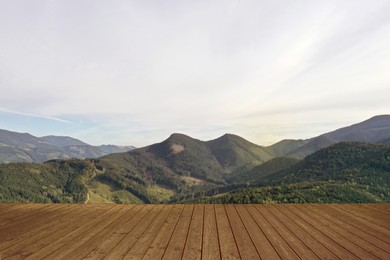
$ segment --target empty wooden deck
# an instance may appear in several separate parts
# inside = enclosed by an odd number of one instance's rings
[[[390,259],[390,204],[293,205],[108,205],[0,204],[0,259],[165,259],[386,259]]]

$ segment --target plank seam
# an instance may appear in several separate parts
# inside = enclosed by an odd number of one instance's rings
[[[103,258],[107,258],[105,257],[110,254],[115,248],[115,246],[113,247],[109,250],[108,250],[106,254]],[[129,230],[127,234],[129,233],[133,230],[142,219],[143,218],[140,218],[137,223],[137,224],[136,224]],[[145,209],[147,204],[143,204],[143,207],[136,212],[139,213],[144,207]],[[124,235],[118,242],[117,244],[119,244],[126,236]],[[151,212],[151,209],[149,210],[145,213],[143,214],[146,215],[150,210]],[[136,216],[136,215],[137,214],[133,215]]]
[[[288,214],[286,214],[277,207],[274,205],[273,204],[274,208],[275,208],[285,216],[298,227],[304,232],[310,236],[313,240],[315,240],[324,247],[330,252],[334,254],[338,259],[340,259],[337,255],[333,253],[331,249],[328,248],[325,244],[321,243],[322,242],[318,240],[314,237],[307,231],[304,229],[299,225],[291,218],[290,218]],[[299,217],[298,215],[295,216]],[[305,222],[307,223],[306,220]]]
[[[254,222],[258,227],[261,232],[262,232],[264,236],[272,247],[276,253],[279,257],[281,259],[283,258],[281,257],[271,241],[269,240],[268,236],[264,233],[263,229],[262,229],[254,218],[252,214],[248,209],[247,207],[250,205],[245,205],[245,209],[246,209],[248,213],[251,217]],[[251,206],[253,207],[252,203]]]
[[[144,258],[147,252],[150,247],[151,244],[152,246],[153,241],[154,241],[164,225],[165,222],[168,218],[172,212],[174,208],[174,206],[172,206],[171,210],[169,212],[163,222],[160,227],[156,233],[156,235],[150,242],[147,250],[146,250],[141,258],[142,259]]]
[[[106,226],[100,231],[96,234],[93,236],[98,236],[98,235],[106,230],[106,228],[107,228],[113,225],[118,221],[121,221],[122,217],[123,217],[130,211],[134,208],[134,203],[132,206],[127,209],[125,209],[123,213],[120,215],[112,222],[108,225]],[[81,245],[70,252],[65,256],[67,256],[71,254],[75,251],[77,251],[77,250],[85,245],[91,241],[89,240],[87,240]],[[92,252],[96,247],[91,250]],[[93,239],[94,237],[90,238]]]
[[[286,209],[291,212],[305,222],[309,225],[311,226],[319,232],[323,234],[325,236],[332,241],[337,244],[345,250],[357,258],[361,259],[349,250],[343,246],[343,245],[331,238],[320,230],[320,229],[317,228],[308,222],[300,216],[292,211],[291,209]]]
[[[322,258],[312,250],[306,243],[291,230],[286,224],[282,221],[270,210],[266,207],[264,207],[271,215],[287,229],[292,235],[300,241],[301,241],[302,244],[306,246],[307,250],[308,249],[315,255],[320,259]]]
[[[220,237],[219,233],[218,224],[216,213],[215,205],[213,205],[213,209],[214,215],[216,226],[218,241],[218,246],[220,259],[222,260],[222,255],[220,241]]]
[[[234,205],[234,209],[235,209],[237,214],[239,217],[239,218],[241,221],[245,229],[245,230],[251,241],[253,246],[255,249],[260,259],[261,259],[261,257],[260,253],[257,248],[245,224],[244,223],[243,219],[242,218],[237,209],[236,205]]]
[[[19,237],[20,235],[25,235],[26,233],[30,233],[37,229],[39,230],[42,229],[42,226],[38,226],[38,224],[34,224],[28,227],[31,229],[26,229],[23,233],[18,236]],[[61,213],[57,213],[50,218],[46,220],[46,222],[55,219],[57,216],[63,214]],[[11,238],[10,238],[1,242],[2,243],[8,243],[11,241],[16,239],[18,237],[13,237]],[[65,213],[67,215],[71,213],[68,213],[77,209],[76,207],[72,207],[72,208],[66,210]],[[15,245],[16,244],[12,244],[6,247],[7,248],[3,248],[0,250],[4,250],[10,247]],[[22,242],[23,241],[18,241],[17,244]],[[50,224],[45,223],[48,225]],[[44,226],[46,226],[45,224]]]
[[[202,230],[201,245],[201,259],[203,259],[203,249],[204,235],[205,219],[205,206],[203,203],[203,214],[202,218],[203,216],[202,221]]]
[[[31,241],[31,243],[27,244],[24,245],[24,248],[27,248],[38,242],[39,242],[45,239],[46,237],[51,235],[57,232],[56,228],[55,230],[52,225],[51,229],[53,228],[54,230],[49,231],[51,232],[47,234],[46,233],[45,237],[42,237],[36,241]],[[7,250],[18,245],[22,244],[24,242],[23,240],[16,243],[17,244],[12,244],[5,249],[3,250]],[[78,208],[74,208],[71,213],[68,212],[68,214],[74,213],[73,211],[76,210],[78,210]],[[84,216],[88,214],[88,211],[81,215]],[[52,243],[50,243],[45,246],[48,246]],[[36,253],[34,252],[30,253],[32,254]]]
[[[134,242],[134,244],[128,249],[124,255],[125,258],[126,256],[134,246],[138,240],[140,238],[141,238],[144,233],[148,230],[149,226],[153,224],[155,220],[166,206],[166,203],[158,212],[154,218],[152,219],[148,225],[144,230],[139,236],[136,242]],[[169,215],[168,213],[167,217]]]
[[[112,215],[110,214],[114,214],[114,213],[119,211],[122,209],[119,207],[117,207],[118,209],[112,213],[109,214],[99,221],[93,226],[89,227],[88,229],[84,231],[84,233],[89,231],[102,223],[104,223],[105,220],[110,218]],[[50,258],[50,255],[55,254],[55,252],[61,248],[65,247],[69,242],[74,241],[72,240],[70,241],[69,241],[64,244],[63,244],[59,247],[45,256],[44,258]],[[68,234],[72,234],[74,232],[78,232],[76,231],[80,229],[79,227]],[[79,237],[83,235],[84,234],[80,234],[75,237]],[[122,214],[118,217],[117,217],[118,219],[121,215],[122,217]],[[70,251],[67,255],[71,253]],[[114,222],[116,220],[115,218]],[[111,224],[110,222],[109,226]]]
[[[339,210],[345,212],[347,214],[354,216],[354,217],[362,220],[367,221],[371,223],[375,226],[376,226],[381,229],[386,229],[386,230],[389,228],[385,227],[381,226],[383,225],[379,225],[373,222],[372,220],[364,218],[349,211],[341,208],[339,208]],[[378,230],[375,231],[378,232],[384,235],[388,235]],[[335,208],[334,205],[333,208]]]
[[[379,238],[375,235],[370,233],[363,229],[361,229],[357,223],[349,222],[349,225],[368,235],[373,237],[378,240],[384,243],[389,245],[389,249],[390,248],[390,244],[386,241],[382,240],[384,239]],[[346,220],[341,219],[340,216],[336,215],[335,217],[339,219],[339,220],[343,222]],[[362,223],[365,227],[369,228],[371,228],[363,223]],[[382,248],[382,250],[386,251],[386,252],[390,253],[390,250],[388,251]],[[373,243],[367,240],[366,240],[367,242],[371,243]],[[333,212],[335,210],[337,210],[333,208]],[[380,233],[384,235],[386,234]],[[346,215],[345,217],[347,217]]]
[[[236,238],[234,233],[233,230],[229,216],[226,209],[226,205],[223,205],[223,207],[225,211],[226,216],[228,220],[231,231],[233,235],[234,240],[237,248],[237,250],[241,259],[242,259],[241,253],[240,252],[240,248],[238,246]]]
[[[276,229],[264,215],[264,213],[263,215],[258,207],[254,207],[263,217],[272,228],[282,239],[295,254],[298,258],[300,258],[298,253],[294,249],[286,240]]]
[[[195,205],[192,205],[192,211],[190,221],[187,232],[186,238],[182,251],[181,255],[181,259],[183,259],[183,257],[185,249],[188,239],[188,237],[191,225],[193,218],[194,211],[195,207]]]
[[[170,242],[176,229],[180,219],[183,213],[185,206],[183,206],[180,214],[178,218],[177,219],[175,226],[168,241],[167,246],[165,247],[163,255],[162,254],[161,259],[163,259],[169,244],[170,244]]]
[[[334,226],[329,226],[331,227],[327,227],[331,230],[342,237],[343,237],[348,241],[358,247],[370,254],[374,257],[378,257],[374,255],[369,251],[367,250],[363,247],[359,245],[355,242],[351,240],[340,232],[336,231],[333,227]],[[311,217],[314,219],[315,216],[316,218],[316,214],[319,218],[323,217],[322,218],[330,222],[334,225],[338,226],[340,226],[335,223],[331,221],[323,216],[318,216],[319,214],[313,211],[313,210],[309,208],[309,212],[310,210],[312,215],[305,214],[309,217]],[[356,235],[351,232],[349,232],[353,235],[365,241],[365,240],[360,237]],[[327,226],[327,225],[320,222],[323,225]],[[342,230],[346,230],[344,229],[341,227]],[[313,212],[314,212],[314,216],[313,217]],[[379,247],[378,249],[380,249]]]

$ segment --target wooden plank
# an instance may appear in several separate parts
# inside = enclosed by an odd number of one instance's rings
[[[381,212],[382,211],[377,210],[373,210],[367,209],[359,205],[354,204],[350,205],[349,204],[344,207],[343,208],[347,210],[350,210],[359,217],[367,219],[368,221],[372,221],[388,230],[390,230],[390,226],[389,215]]]
[[[10,247],[4,250],[4,254],[15,257],[22,257],[24,258],[41,249],[52,243],[58,239],[63,234],[67,234],[70,228],[77,227],[83,223],[77,222],[78,219],[82,218],[83,221],[87,221],[89,216],[88,213],[95,214],[98,216],[96,211],[86,211],[77,206],[77,211],[73,212],[74,213],[66,218],[63,223],[53,226],[42,232],[37,233],[33,233],[33,235]]]
[[[240,204],[235,205],[237,211],[241,218],[249,235],[259,254],[261,259],[281,259],[277,253],[268,239],[261,230],[256,223],[244,205]]]
[[[185,259],[201,259],[202,255],[203,233],[204,205],[198,204],[194,206],[194,211],[192,215],[187,241],[184,250],[182,258]]]
[[[334,254],[327,248],[318,241],[301,227],[291,220],[289,216],[285,214],[279,209],[283,205],[264,205],[270,212],[274,216],[278,219],[281,224],[282,222],[284,226],[290,230],[290,232],[294,234],[309,248],[321,259],[337,259],[338,257]]]
[[[285,226],[283,222],[281,222],[263,205],[255,205],[255,206],[267,220],[268,222],[273,228],[286,242],[297,255],[301,258],[316,259],[320,258],[304,243],[292,232]]]
[[[243,223],[234,206],[235,205],[225,205],[225,208],[233,233],[240,255],[241,259],[259,259],[260,257],[255,246],[254,245],[251,238],[248,233]]]
[[[32,223],[31,219],[42,219],[42,216],[51,212],[51,209],[56,208],[56,205],[51,204],[47,205],[43,204],[36,204],[38,205],[31,204],[25,208],[21,208],[12,212],[11,214],[7,214],[6,216],[2,217],[2,221],[0,224],[0,232],[8,232],[5,230],[13,229],[17,225],[19,229],[22,226],[30,225]]]
[[[324,259],[390,259],[390,230],[385,223],[390,204],[314,205],[102,205],[91,204],[83,205],[70,205],[16,204],[6,205],[0,204],[0,209],[6,210],[0,216],[0,255],[2,259],[66,259],[115,259],[119,258],[142,259],[290,259],[298,258],[307,259],[319,258]],[[9,222],[14,215],[14,222]]]
[[[176,205],[172,211],[158,233],[150,246],[142,259],[161,259],[176,227],[180,217],[184,208],[184,205]]]
[[[299,259],[299,258],[296,254],[286,242],[276,231],[263,215],[257,209],[254,205],[248,205],[250,204],[246,205],[246,206],[253,219],[254,219],[258,226],[266,236],[278,254],[282,259]]]
[[[167,219],[167,218],[173,209],[175,207],[172,205],[166,205],[158,215],[147,229],[127,253],[124,257],[123,259],[142,259],[142,258],[148,249],[154,239],[158,233],[163,224]]]
[[[378,213],[377,211],[368,210],[364,210],[364,208],[362,207],[356,207],[356,205],[349,205],[347,204],[342,207],[343,210],[347,211],[356,216],[367,220],[371,222],[373,222],[377,225],[382,227],[388,230],[390,230],[390,223],[388,215]]]
[[[164,207],[164,205],[146,205],[147,208],[151,208],[150,212],[143,218],[141,222],[132,229],[131,232],[127,233],[119,243],[106,255],[105,259],[122,259],[142,235],[149,226],[155,219]]]
[[[308,213],[318,221],[325,225],[330,227],[333,230],[354,243],[367,251],[373,255],[381,259],[390,259],[390,254],[384,250],[370,242],[360,237],[359,235],[366,237],[366,233],[358,232],[354,229],[351,230],[350,226],[348,226],[348,223],[340,223],[339,221],[335,220],[333,216],[328,215],[324,210],[319,210],[311,205],[307,205],[305,213],[308,214]]]
[[[61,247],[70,241],[72,241],[76,238],[92,229],[96,226],[102,224],[108,219],[112,217],[117,213],[120,208],[120,205],[114,205],[107,210],[101,211],[95,210],[96,214],[87,215],[83,218],[78,219],[78,221],[72,223],[68,228],[61,230],[57,233],[57,239],[53,240],[53,242],[42,248],[38,250],[25,259],[41,259],[55,252],[61,252]]]
[[[23,208],[27,208],[25,207],[29,204],[0,204],[1,205],[0,212],[0,218],[2,218],[7,214],[15,210]]]
[[[384,207],[380,207],[384,205],[382,204],[358,204],[355,206],[359,207],[359,206],[371,211],[375,212],[379,212],[383,213],[387,216],[389,213],[390,215],[390,210],[387,209],[389,208]]]
[[[35,222],[35,225],[32,225],[30,229],[22,230],[12,230],[2,235],[1,237],[4,238],[4,241],[0,242],[0,251],[4,250],[12,246],[15,246],[22,242],[27,243],[25,242],[29,240],[35,242],[46,236],[52,232],[56,232],[57,230],[61,228],[62,224],[66,222],[73,213],[78,209],[80,213],[80,208],[76,205],[67,205],[66,209],[63,210],[59,209],[56,214],[46,220],[44,224],[38,223],[40,222]]]
[[[9,225],[0,230],[1,235],[3,236],[0,236],[0,244],[5,243],[10,240],[13,239],[20,237],[20,235],[44,224],[51,220],[58,212],[57,207],[53,207],[55,208],[52,208],[53,214],[50,214],[50,215],[43,218],[34,219],[33,217],[30,218],[30,222],[26,225],[18,224],[20,223],[16,220],[13,221],[12,225]],[[27,210],[29,211],[23,211],[23,214],[26,216],[34,215],[36,210],[32,209]],[[3,218],[1,216],[0,218],[0,222],[3,222]],[[2,248],[0,245],[0,249]]]
[[[96,228],[91,232],[87,234],[82,235],[82,237],[78,239],[77,244],[75,242],[71,245],[68,244],[69,251],[72,253],[66,255],[63,250],[61,256],[68,259],[84,259],[86,255],[87,255],[100,244],[116,230],[124,224],[128,219],[129,215],[133,215],[134,212],[138,212],[137,208],[133,209],[135,205],[123,205],[124,212],[119,214],[113,218],[108,220],[105,224],[106,226],[102,225]],[[85,241],[84,245],[82,243]]]
[[[323,224],[321,219],[313,218],[310,213],[304,211],[308,211],[302,207],[296,207],[296,205],[288,205],[294,212],[309,223],[318,228],[325,234],[330,238],[340,244],[357,257],[361,259],[376,259],[373,255],[357,245],[337,232],[333,230],[331,226]]]
[[[355,226],[363,228],[365,231],[383,241],[389,243],[390,241],[390,237],[389,230],[380,226],[375,224],[375,223],[359,217],[347,211],[343,210],[343,207],[335,205],[325,205],[325,206],[335,210],[338,211],[340,216],[345,216],[345,217],[350,219],[349,223],[354,225]]]
[[[90,239],[92,238],[104,229],[109,226],[118,219],[122,217],[126,212],[126,208],[120,205],[114,213],[110,216],[105,218],[96,225],[92,226],[88,229],[84,229],[82,232],[78,232],[78,234],[73,236],[71,240],[63,241],[62,246],[45,257],[45,258],[50,259],[73,259],[67,256],[71,253],[76,249],[79,248]]]
[[[303,229],[319,242],[327,248],[338,257],[342,259],[356,259],[356,256],[347,250],[341,245],[330,238],[326,235],[319,229],[315,226],[312,225],[298,215],[288,207],[285,205],[281,205],[277,207],[282,213],[290,217],[291,220]]]
[[[219,237],[219,242],[221,255],[222,259],[241,259],[240,256],[238,249],[229,221],[227,217],[225,209],[223,205],[215,205],[215,210],[217,226]]]
[[[13,206],[17,205],[19,204],[9,203],[5,204],[7,203],[0,203],[0,216],[4,209],[15,207]]]
[[[209,260],[220,259],[221,257],[220,253],[220,249],[216,219],[215,210],[214,205],[205,205],[204,214],[203,238],[202,255],[202,259]]]
[[[356,234],[373,244],[379,247],[389,253],[390,253],[390,237],[383,234],[375,231],[364,223],[363,222],[354,220],[349,214],[344,214],[344,212],[339,212],[334,208],[327,205],[312,205],[322,212],[329,213],[330,218],[341,226],[348,228],[352,232]],[[363,221],[366,222],[366,220]]]
[[[129,214],[128,219],[122,226],[117,229],[110,235],[101,243],[86,256],[85,259],[103,259],[127,234],[131,232],[132,229],[140,223],[147,214],[149,214],[152,208],[141,204],[142,205],[137,205],[135,209]]]
[[[174,231],[165,251],[162,259],[181,259],[185,246],[189,229],[191,222],[192,215],[194,210],[194,205],[185,205],[185,206]]]

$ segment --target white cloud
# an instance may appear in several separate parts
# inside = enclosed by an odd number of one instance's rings
[[[19,115],[29,117],[37,118],[46,119],[63,123],[69,124],[73,124],[73,123],[67,120],[61,119],[61,118],[44,115],[27,113],[23,112],[17,111],[12,110],[1,107],[0,108],[0,112],[11,114]]]
[[[65,115],[93,120],[96,128],[83,130],[88,138],[101,141],[102,131],[117,134],[116,141],[124,140],[128,144],[135,135],[134,143],[142,143],[142,133],[152,138],[179,129],[208,139],[229,130],[261,143],[265,130],[288,129],[283,125],[297,125],[275,135],[273,139],[286,138],[285,134],[298,135],[306,122],[317,119],[319,112],[325,125],[332,121],[364,120],[363,116],[389,112],[390,104],[382,97],[389,96],[390,34],[389,1],[343,1],[165,1],[161,2],[147,1],[37,1],[17,0],[0,2],[0,91],[0,104],[12,111],[27,111],[33,115],[43,115],[59,119]],[[354,107],[354,111],[345,112],[345,106]],[[121,134],[117,133],[118,128],[124,129]]]

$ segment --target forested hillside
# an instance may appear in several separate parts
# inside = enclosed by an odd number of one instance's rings
[[[44,203],[48,202],[61,203],[80,203],[86,201],[87,197],[86,179],[92,178],[95,172],[94,167],[89,161],[72,159],[67,161],[50,161],[42,164],[30,163],[22,163],[0,164],[0,202],[35,202]]]
[[[359,143],[340,143],[333,146],[321,150],[307,157],[291,167],[273,174],[259,178],[258,182],[251,187],[236,190],[229,193],[215,196],[196,199],[195,201],[201,203],[326,203],[335,203],[339,202],[348,203],[373,202],[390,202],[390,146]]]
[[[173,203],[191,201],[210,203],[272,203],[291,202],[295,203],[322,202],[388,202],[389,198],[390,149],[388,145],[390,116],[378,116],[352,126],[344,128],[308,140],[285,140],[268,147],[259,146],[235,135],[227,134],[210,141],[203,141],[181,134],[173,134],[162,142],[126,152],[112,154],[92,159],[51,160],[40,164],[34,163],[20,163],[0,164],[0,202],[46,202],[109,203]],[[0,150],[6,150],[16,146],[21,147],[17,155],[23,157],[30,151],[36,156],[34,160],[42,160],[59,151],[55,149],[78,149],[84,145],[81,141],[68,137],[51,136],[39,138],[30,135],[4,131],[0,143]],[[280,156],[284,154],[302,156],[311,150],[319,150],[310,154],[302,160]],[[371,143],[342,142],[330,145],[340,139],[363,140]],[[116,146],[105,146],[101,148],[108,152],[115,152]]]

